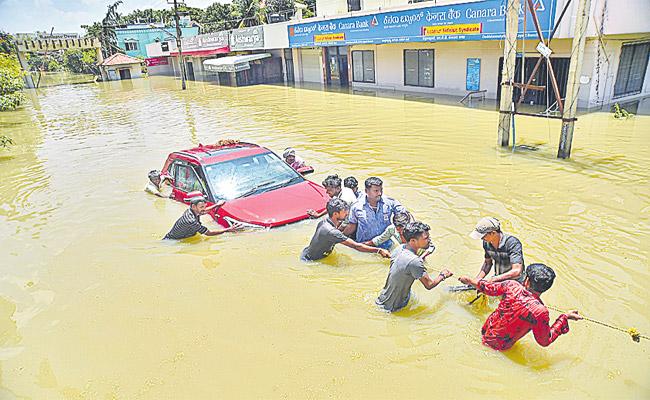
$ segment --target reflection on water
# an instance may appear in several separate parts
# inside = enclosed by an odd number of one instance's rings
[[[469,294],[450,294],[441,288],[429,291],[414,285],[414,300],[405,311],[391,315],[375,309],[373,301],[386,279],[387,263],[378,257],[339,248],[322,263],[301,263],[297,257],[312,235],[316,220],[271,230],[169,243],[159,241],[182,211],[184,206],[144,194],[147,171],[161,167],[169,151],[231,137],[256,142],[278,151],[291,145],[317,169],[312,179],[319,182],[328,174],[383,177],[387,194],[397,198],[430,226],[438,251],[427,260],[432,274],[444,266],[459,274],[474,274],[481,264],[482,248],[466,234],[481,215],[496,215],[507,230],[522,239],[528,262],[544,262],[554,267],[559,277],[544,301],[561,308],[576,308],[593,317],[650,333],[648,254],[650,245],[649,156],[650,117],[640,116],[622,122],[603,112],[582,116],[578,122],[571,161],[556,161],[559,121],[521,117],[517,123],[518,144],[537,147],[538,151],[502,151],[495,148],[497,114],[493,111],[390,98],[272,86],[229,88],[191,82],[184,93],[170,77],[43,88],[21,111],[0,114],[0,128],[18,143],[11,151],[0,153],[0,398],[103,398],[411,398],[429,396],[432,388],[444,398],[602,397],[641,398],[650,396],[648,343],[635,344],[625,335],[586,323],[571,323],[571,333],[544,350],[528,336],[507,353],[496,353],[480,345],[480,328],[490,308],[467,306]]]

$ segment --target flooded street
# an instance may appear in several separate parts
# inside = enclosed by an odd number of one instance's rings
[[[482,345],[480,331],[489,309],[466,305],[473,293],[449,294],[443,287],[457,284],[455,278],[428,292],[416,281],[413,299],[405,311],[391,315],[380,312],[373,303],[386,278],[389,262],[339,246],[323,263],[303,263],[298,258],[318,223],[313,220],[266,231],[195,238],[175,244],[160,241],[186,207],[144,193],[148,170],[161,168],[169,152],[228,138],[254,142],[279,152],[290,145],[317,170],[308,178],[320,183],[327,174],[382,177],[386,195],[397,198],[420,219],[430,224],[436,251],[426,262],[435,275],[444,265],[457,275],[477,273],[483,261],[482,246],[467,235],[481,216],[494,215],[501,220],[505,231],[522,239],[526,263],[542,262],[554,268],[558,276],[553,287],[542,296],[546,304],[563,309],[577,309],[587,316],[650,335],[650,116],[638,116],[622,122],[605,113],[588,114],[578,120],[571,161],[555,160],[560,122],[523,116],[517,120],[517,143],[538,146],[539,151],[503,151],[496,148],[497,112],[377,97],[272,86],[233,88],[190,82],[185,93],[172,78],[157,78],[43,88],[20,111],[0,113],[0,129],[17,143],[8,151],[0,151],[0,399],[356,398],[360,399],[421,398],[650,398],[650,342],[633,343],[628,335],[584,321],[570,323],[571,332],[547,348],[540,348],[530,333],[511,350],[500,354]]]

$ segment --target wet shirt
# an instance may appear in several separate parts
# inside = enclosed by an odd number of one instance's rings
[[[199,217],[194,214],[191,209],[188,208],[183,214],[175,223],[171,230],[167,234],[163,239],[182,239],[194,236],[197,233],[205,234],[209,229],[201,224]]]
[[[387,311],[394,312],[406,306],[410,298],[410,293],[413,282],[423,277],[426,272],[423,262],[407,245],[401,245],[392,254],[391,259],[389,273],[384,287],[376,300],[376,304]]]
[[[343,187],[341,191],[337,197],[345,201],[350,205],[351,205],[357,201],[357,197],[355,196],[353,191],[349,188]]]
[[[549,313],[539,297],[530,292],[521,283],[511,280],[493,283],[481,279],[478,286],[478,290],[490,296],[503,296],[497,308],[488,318],[482,328],[482,340],[484,344],[496,350],[505,350],[510,348],[520,339],[532,330],[536,341],[542,346],[546,347],[556,340],[561,334],[565,334],[569,332],[568,318],[565,314],[561,314],[551,327],[549,324]]]
[[[329,218],[326,218],[318,223],[316,230],[308,247],[302,250],[301,258],[303,261],[318,260],[324,258],[332,252],[335,245],[344,241],[348,238],[338,229],[334,226],[334,222]]]
[[[166,181],[161,182],[160,186],[155,185],[153,182],[149,181],[146,187],[145,186],[145,191],[151,194],[161,197],[165,198],[169,198],[172,193],[172,189],[169,183]]]
[[[522,245],[520,241],[515,237],[502,232],[498,248],[496,249],[489,243],[485,241],[483,243],[483,248],[485,252],[485,258],[491,258],[494,263],[494,274],[499,275],[509,271],[512,269],[512,264],[519,264],[524,265]],[[523,284],[525,277],[525,270],[523,268],[520,277],[514,279]]]
[[[361,242],[371,241],[374,237],[381,235],[391,224],[393,214],[397,212],[406,211],[406,209],[397,201],[391,198],[386,198],[382,197],[377,204],[377,210],[371,208],[367,201],[367,197],[364,196],[351,206],[349,217],[349,223],[357,224],[356,233],[356,241]],[[378,246],[386,249],[390,248],[390,240],[387,240]]]

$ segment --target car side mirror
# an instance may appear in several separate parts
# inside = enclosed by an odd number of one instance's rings
[[[297,172],[303,175],[305,175],[310,174],[314,172],[314,168],[310,166],[306,166],[297,169]]]

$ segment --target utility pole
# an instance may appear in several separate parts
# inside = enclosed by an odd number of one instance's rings
[[[176,38],[177,46],[179,54],[179,60],[181,75],[182,86],[182,90],[186,90],[186,78],[185,65],[182,52],[182,43],[181,45],[182,32],[179,23],[178,4],[178,0],[173,0],[174,10],[174,17],[176,29]]]
[[[513,92],[515,77],[516,46],[518,31],[518,24],[520,5],[520,0],[507,0],[506,29],[505,35],[504,58],[501,77],[501,89],[498,130],[498,142],[500,146],[505,147],[509,145],[510,137],[511,114],[515,112],[512,107],[513,101]]]
[[[570,63],[568,74],[567,88],[565,100],[565,107],[562,119],[561,135],[559,144],[557,157],[565,159],[570,157],[573,136],[576,118],[577,103],[580,86],[580,76],[582,68],[586,37],[586,31],[588,24],[591,0],[579,0],[576,15]]]

